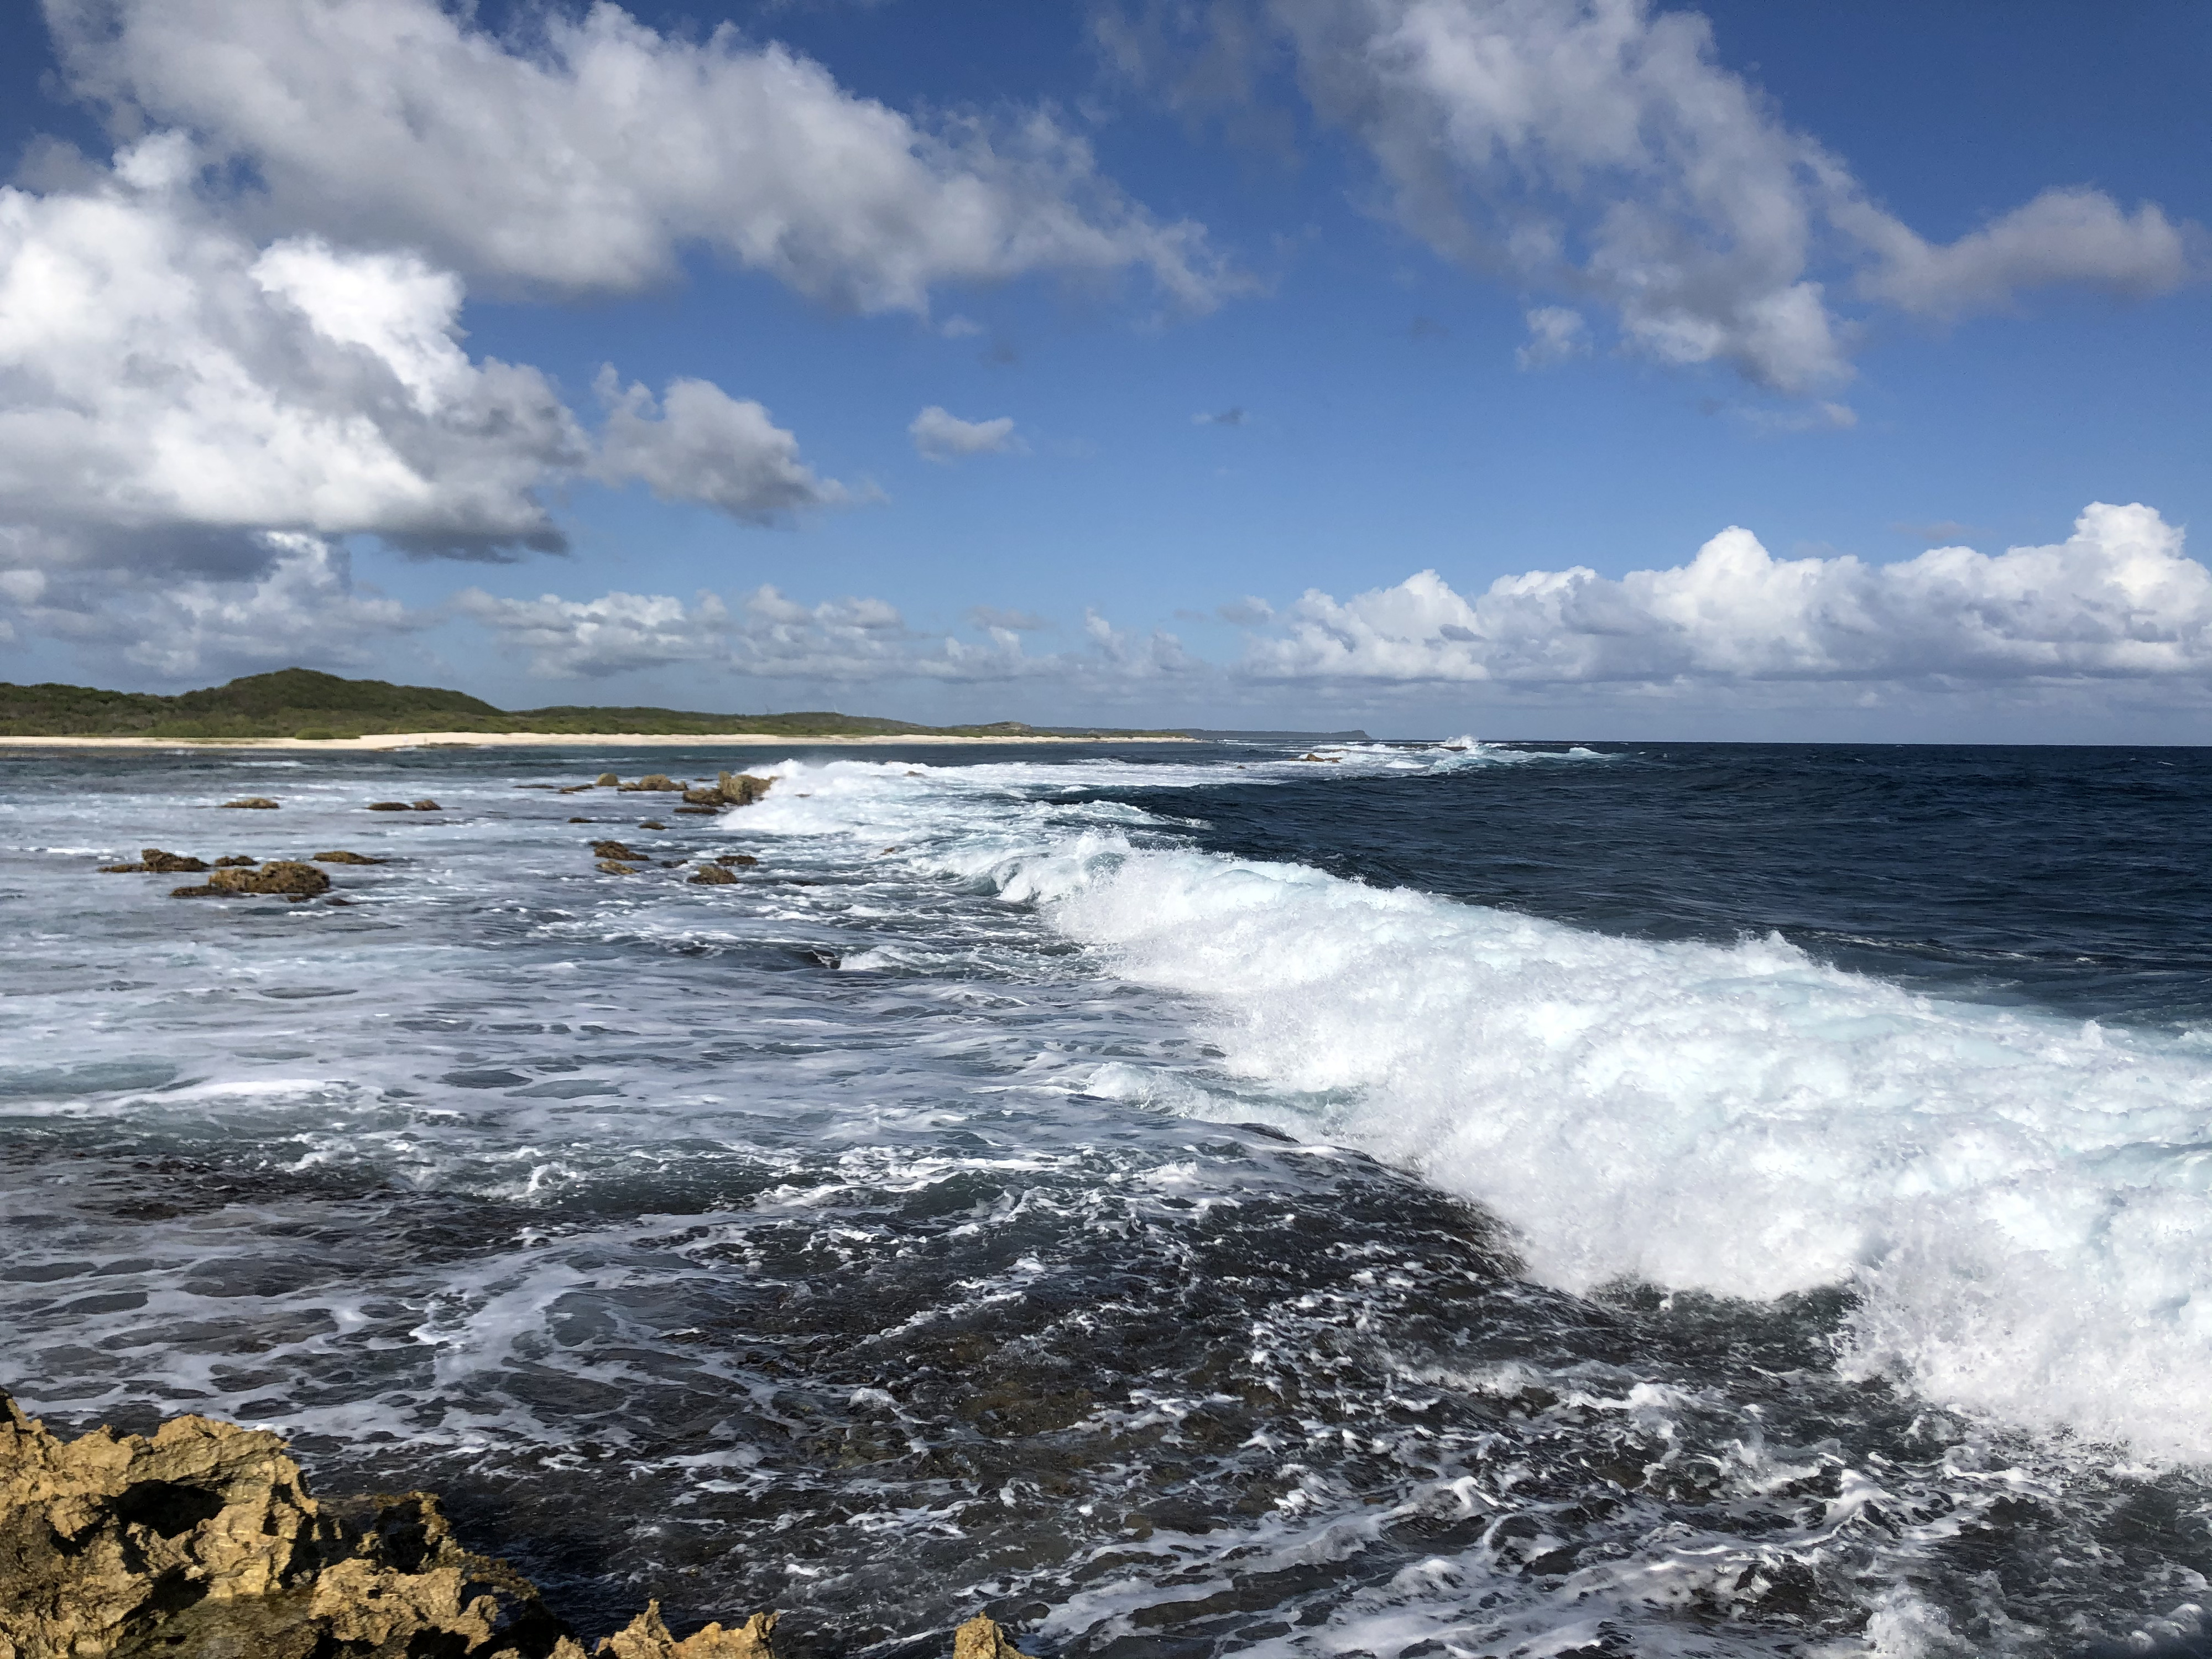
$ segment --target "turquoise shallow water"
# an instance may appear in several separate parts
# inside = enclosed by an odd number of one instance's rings
[[[1040,1653],[2079,1653],[2129,1636],[2191,1652],[2205,1582],[2202,1148],[2212,1143],[2202,939],[2186,856],[2203,789],[1964,762],[1784,751],[1364,748],[1322,765],[1267,749],[773,751],[769,799],[720,819],[671,815],[672,799],[550,792],[610,768],[709,775],[730,756],[475,750],[294,761],[198,753],[0,759],[3,1382],[33,1409],[72,1424],[198,1409],[285,1430],[324,1483],[442,1486],[474,1544],[514,1556],[589,1630],[659,1594],[680,1619],[781,1606],[797,1652],[907,1651],[978,1603],[1020,1625]],[[90,872],[144,846],[269,857],[347,847],[392,861],[333,872],[347,905],[169,901],[167,878]],[[733,887],[691,886],[687,860],[729,851],[759,858]],[[611,835],[644,855],[639,875],[599,874],[587,842]],[[368,800],[422,796],[440,813],[368,814]],[[215,810],[247,792],[281,798],[276,813]]]

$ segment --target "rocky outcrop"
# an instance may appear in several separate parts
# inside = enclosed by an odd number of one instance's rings
[[[461,1546],[435,1497],[426,1492],[316,1499],[278,1436],[191,1415],[166,1421],[150,1439],[99,1429],[72,1440],[56,1436],[0,1392],[0,1659],[586,1659],[586,1650],[518,1571]],[[623,1630],[597,1643],[592,1659],[775,1659],[775,1613],[756,1613],[733,1628],[714,1623],[684,1638],[673,1636],[654,1601]],[[957,1629],[952,1659],[1024,1659],[998,1625],[980,1614]]]
[[[674,1638],[661,1617],[656,1600],[624,1630],[600,1641],[597,1651],[599,1659],[775,1659],[770,1637],[778,1619],[774,1613],[756,1614],[738,1628],[726,1630],[719,1623],[709,1624],[686,1639]]]
[[[54,1436],[0,1394],[0,1659],[133,1659],[161,1653],[183,1659],[331,1659],[435,1653],[474,1659],[580,1659],[584,1651],[544,1607],[531,1584],[502,1563],[470,1553],[457,1543],[435,1498],[421,1492],[324,1504],[311,1498],[279,1437],[191,1415],[166,1422],[150,1440],[101,1429],[69,1442]]]
[[[610,771],[600,774],[595,781],[595,787],[619,787],[620,781],[617,774]]]
[[[623,860],[635,860],[642,856],[629,848],[623,842],[610,839],[592,842],[592,851],[597,858]]]
[[[215,862],[215,868],[230,868],[250,867],[257,864],[259,860],[242,854],[219,858]]]
[[[634,783],[618,783],[617,787],[623,793],[680,793],[685,787],[665,775],[648,774]]]
[[[207,884],[173,889],[172,897],[221,897],[279,896],[303,901],[327,891],[331,885],[330,877],[312,864],[291,860],[274,860],[256,868],[220,868],[211,872]]]
[[[384,801],[370,803],[367,810],[376,811],[437,811],[444,810],[434,799],[423,799],[411,802]]]
[[[729,867],[752,867],[759,865],[760,860],[756,856],[739,854],[717,855],[714,860],[716,865]]]
[[[596,867],[600,872],[613,875],[629,875],[638,873],[637,866],[615,860],[599,860]]]
[[[342,849],[335,849],[312,855],[313,862],[354,866],[370,866],[384,864],[388,860]]]
[[[684,801],[693,807],[715,811],[751,805],[765,795],[775,784],[775,778],[721,772],[714,787],[687,789],[684,793]]]
[[[195,857],[170,853],[156,848],[142,848],[142,861],[99,867],[102,873],[149,872],[165,873],[195,873],[207,871],[210,867],[207,863]]]
[[[434,799],[425,798],[411,802],[412,810],[419,811],[440,811],[443,810],[440,804]]]
[[[221,806],[227,809],[265,810],[277,810],[280,804],[275,799],[264,797],[254,796],[237,799],[221,803]]]
[[[710,863],[703,866],[687,879],[690,884],[715,885],[736,884],[738,878],[730,870],[717,863]]]

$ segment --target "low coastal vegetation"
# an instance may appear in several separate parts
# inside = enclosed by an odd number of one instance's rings
[[[704,737],[749,732],[785,738],[930,736],[1017,737],[1028,735],[1182,736],[1180,732],[1034,727],[1015,721],[939,727],[885,718],[824,711],[751,714],[720,714],[655,708],[560,706],[510,712],[457,690],[347,678],[297,667],[238,678],[222,685],[172,696],[115,691],[58,684],[0,684],[0,737],[130,737],[182,739],[291,738],[332,740],[418,731],[504,734],[620,734]]]

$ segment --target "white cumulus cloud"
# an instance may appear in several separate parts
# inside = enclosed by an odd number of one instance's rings
[[[428,626],[434,618],[356,586],[345,550],[309,535],[270,532],[258,538],[267,557],[264,568],[243,578],[64,571],[60,576],[24,568],[0,572],[0,605],[14,601],[29,629],[164,676],[233,675],[300,663],[359,670],[378,665],[380,650],[396,638]]]
[[[1850,556],[1777,561],[1749,531],[1732,526],[1707,542],[1687,565],[1606,578],[1583,567],[1504,577],[1470,599],[1431,571],[1343,600],[1310,590],[1271,633],[1251,641],[1244,669],[1262,678],[1385,682],[1490,682],[1522,685],[1780,682],[1901,682],[1968,686],[2001,682],[2212,678],[2212,572],[2184,553],[2182,532],[2148,506],[2098,504],[2085,509],[2067,542],[1986,555],[1966,547],[1937,548],[1900,563],[1872,566]]]
[[[310,236],[258,246],[210,220],[185,186],[191,156],[176,138],[147,139],[82,191],[46,194],[0,188],[0,523],[99,526],[109,531],[368,532],[443,551],[559,544],[536,489],[581,457],[582,439],[566,408],[535,369],[468,357],[458,343],[459,282],[410,255],[340,252]]]
[[[1936,319],[2008,308],[2021,290],[2062,283],[2136,296],[2166,293],[2203,272],[2188,246],[2195,233],[2148,204],[2129,213],[2100,191],[2055,188],[1948,245],[1929,242],[1871,199],[1843,161],[1785,122],[1760,89],[1721,63],[1705,17],[1638,0],[1219,0],[1202,9],[1158,0],[1128,0],[1101,29],[1115,61],[1191,108],[1251,99],[1263,77],[1253,67],[1281,43],[1291,52],[1301,87],[1322,119],[1352,135],[1375,162],[1388,215],[1445,257],[1523,285],[1567,293],[1610,310],[1625,349],[1669,365],[1731,364],[1759,385],[1796,395],[1848,380],[1856,327],[1833,301],[1838,279],[1867,299]],[[1549,339],[1534,317],[1523,362],[1543,359]]]
[[[663,35],[605,0],[580,12],[531,7],[504,36],[436,0],[46,0],[46,15],[76,88],[107,105],[118,128],[158,124],[191,131],[217,156],[248,162],[276,221],[359,246],[410,246],[470,277],[570,290],[627,290],[673,278],[686,246],[707,246],[814,296],[867,310],[925,310],[933,285],[1044,270],[1098,273],[1141,267],[1180,305],[1205,307],[1224,289],[1199,227],[1158,222],[1098,173],[1088,147],[1039,112],[996,125],[951,118],[928,126],[841,88],[821,65],[780,45],[751,45],[726,24],[701,40]]]
[[[535,599],[504,599],[472,587],[454,596],[453,609],[490,629],[501,646],[526,654],[531,672],[549,678],[600,677],[629,671],[678,664],[713,662],[726,658],[732,618],[720,598],[703,592],[690,605],[675,597],[612,592],[589,601],[568,601],[550,593]]]
[[[764,524],[796,510],[840,503],[852,494],[837,481],[823,479],[800,461],[798,439],[773,423],[766,409],[756,401],[734,399],[709,382],[682,378],[669,384],[657,409],[641,384],[623,388],[611,367],[601,370],[598,388],[609,410],[592,473],[604,483],[644,482],[661,500],[706,503],[744,521]]]
[[[975,422],[953,416],[939,405],[925,407],[907,428],[917,453],[927,459],[941,463],[975,454],[1018,453],[1023,446],[1014,432],[1015,422],[1008,416]]]

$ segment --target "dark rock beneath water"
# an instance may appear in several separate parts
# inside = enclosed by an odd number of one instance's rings
[[[740,854],[717,855],[714,861],[716,865],[726,866],[745,867],[757,866],[761,860],[756,856]]]
[[[314,862],[352,866],[370,866],[385,864],[387,860],[342,849],[335,849],[312,855]]]
[[[639,872],[635,866],[615,860],[606,859],[599,861],[596,866],[600,872],[614,875],[629,875]]]
[[[373,811],[404,811],[412,810],[409,803],[395,801],[380,801],[370,803],[367,809]]]
[[[666,826],[662,822],[656,820],[646,820],[639,822],[637,828],[657,830],[664,830]]]
[[[264,797],[253,796],[241,798],[221,803],[222,807],[228,809],[265,810],[277,810],[280,804],[275,799]]]

